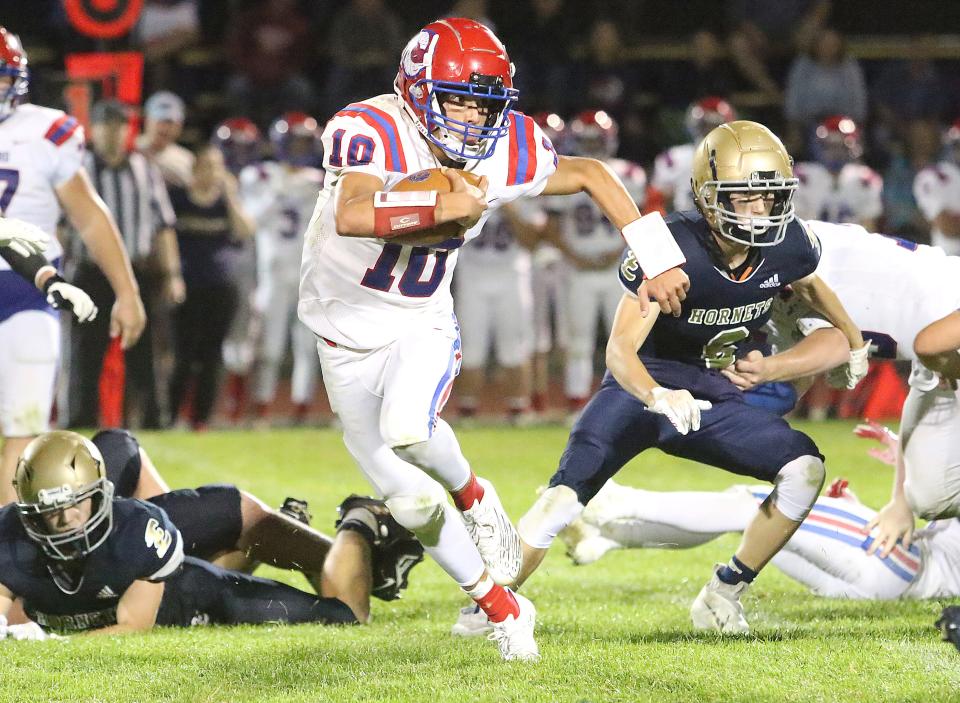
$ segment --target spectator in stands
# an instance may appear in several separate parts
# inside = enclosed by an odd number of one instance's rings
[[[200,26],[198,12],[198,0],[146,0],[135,31],[138,42],[144,54],[148,85],[169,87],[175,84],[176,79],[174,72],[178,57],[182,51],[198,44],[200,39]]]
[[[532,0],[532,17],[529,22],[521,22],[509,29],[516,33],[516,39],[508,47],[511,57],[518,65],[516,81],[523,97],[524,110],[543,109],[565,112],[571,103],[570,61],[569,50],[576,40],[575,20],[572,14],[565,10],[562,0]]]
[[[595,22],[589,32],[585,59],[576,64],[574,84],[577,88],[574,96],[576,109],[602,109],[618,118],[622,116],[637,88],[636,81],[637,71],[624,57],[624,46],[617,23],[610,19],[602,18]]]
[[[794,146],[790,153],[800,152],[807,141],[808,132],[815,127],[817,122],[826,116],[842,114],[850,117],[859,123],[866,119],[868,107],[867,91],[864,75],[856,59],[847,55],[843,38],[836,30],[830,29],[821,32],[812,46],[810,55],[802,54],[796,58],[791,66],[786,85],[784,113],[789,123],[788,141]]]
[[[227,84],[228,101],[232,112],[251,116],[258,122],[264,123],[278,113],[299,109],[311,114],[316,104],[316,91],[304,75],[313,39],[309,19],[300,9],[296,0],[266,0],[239,13],[229,27],[227,39],[227,54],[234,72]],[[349,36],[342,41],[353,41],[360,38]]]
[[[329,48],[331,65],[327,80],[327,109],[331,112],[352,101],[382,92],[383,85],[391,85],[397,69],[397,58],[407,38],[396,14],[387,7],[383,0],[353,0],[334,17],[330,26],[327,44]]]
[[[830,13],[831,0],[778,0],[774,3],[767,0],[728,0],[726,4],[730,33],[729,47],[733,61],[745,78],[757,89],[776,99],[780,96],[779,86],[771,70],[771,63],[788,57],[797,51],[807,52],[813,39],[823,26]]]
[[[472,19],[488,27],[492,31],[496,32],[496,26],[490,16],[489,9],[489,4],[487,0],[457,0],[443,15],[449,17],[464,17]]]
[[[913,190],[917,174],[926,167],[936,164],[941,144],[940,124],[930,120],[913,120],[906,126],[906,140],[894,142],[894,149],[888,165],[883,174],[884,188],[885,231],[914,241],[929,242],[929,227],[918,207]]]
[[[187,184],[192,175],[194,157],[190,151],[176,142],[182,131],[185,115],[185,107],[183,102],[175,93],[163,91],[153,94],[146,102],[144,108],[144,133],[137,138],[137,148],[149,158],[159,169],[167,186],[183,186]]]
[[[950,91],[930,56],[928,39],[915,37],[904,47],[905,57],[885,61],[869,87],[874,112],[873,118],[876,143],[883,151],[883,155],[887,155],[892,141],[902,142],[906,139],[909,125],[913,120],[939,120],[944,118]]]
[[[222,362],[221,347],[237,308],[239,292],[233,272],[235,252],[232,242],[236,239],[247,239],[253,236],[256,226],[239,203],[237,179],[226,169],[222,153],[215,146],[206,146],[197,153],[192,180],[186,188],[171,189],[171,200],[178,215],[177,230],[187,297],[175,314],[175,367],[171,378],[169,395],[172,423],[176,422],[190,383],[194,381],[190,421],[195,430],[207,427],[216,399]]]
[[[140,152],[129,152],[129,110],[116,100],[98,102],[92,110],[91,149],[86,155],[84,164],[92,183],[116,221],[133,268],[147,312],[147,325],[139,341],[125,352],[126,377],[124,398],[125,426],[160,427],[161,421],[154,364],[152,319],[158,296],[173,304],[182,300],[184,289],[174,228],[175,218],[160,171]],[[97,427],[100,396],[99,381],[109,341],[109,315],[100,315],[94,322],[72,328],[70,336],[70,359],[68,425],[72,427]],[[112,288],[78,237],[70,246],[73,282],[87,292],[101,310],[109,310],[114,302]]]
[[[723,46],[712,31],[702,30],[695,33],[690,40],[691,57],[687,60],[668,63],[664,68],[659,91],[668,105],[675,109],[686,110],[687,106],[703,97],[714,96],[729,98],[731,94],[742,87],[736,71],[725,54]]]

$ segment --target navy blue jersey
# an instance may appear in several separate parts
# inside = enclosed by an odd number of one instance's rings
[[[773,302],[783,287],[814,272],[819,261],[819,242],[796,220],[788,225],[784,240],[777,246],[753,248],[742,267],[733,273],[723,270],[718,251],[708,224],[698,211],[672,213],[665,221],[686,258],[684,269],[691,282],[680,318],[661,314],[639,353],[641,359],[671,360],[708,368],[726,368],[738,355],[738,346],[767,321]],[[627,248],[621,260],[620,280],[628,292],[635,295],[643,281],[643,274],[632,251]]]
[[[28,616],[45,628],[61,630],[83,630],[105,627],[116,623],[117,605],[124,592],[136,580],[163,581],[176,573],[184,558],[180,535],[161,508],[138,500],[118,498],[113,500],[113,527],[106,541],[74,567],[47,558],[39,546],[28,537],[12,504],[0,509],[0,583],[22,599]]]

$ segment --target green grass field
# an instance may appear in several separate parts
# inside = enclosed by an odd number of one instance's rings
[[[773,568],[766,569],[744,601],[754,633],[744,639],[692,634],[687,610],[715,561],[728,559],[738,540],[732,535],[692,551],[614,552],[590,567],[572,567],[559,545],[524,589],[539,609],[538,636],[543,658],[540,664],[502,663],[492,642],[450,638],[448,630],[465,598],[430,560],[412,572],[411,587],[399,603],[374,602],[374,622],[368,627],[330,628],[318,626],[169,630],[138,636],[37,643],[1,642],[0,701],[339,701],[659,701],[960,701],[960,656],[931,626],[943,604],[938,602],[869,603],[833,601],[812,597]],[[287,495],[308,498],[317,527],[330,532],[336,504],[349,492],[368,490],[334,430],[250,433],[144,434],[140,439],[173,487],[231,481],[277,505]],[[567,436],[563,428],[463,430],[458,435],[477,472],[494,480],[511,516],[518,519],[553,470]],[[889,494],[890,470],[865,455],[866,443],[851,436],[849,423],[802,424],[828,457],[828,479],[844,474],[865,503],[879,508]],[[729,474],[650,451],[620,474],[623,483],[658,490],[722,489],[737,481]],[[258,572],[306,587],[301,575],[264,569]]]

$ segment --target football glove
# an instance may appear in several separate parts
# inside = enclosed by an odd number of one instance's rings
[[[24,221],[12,218],[0,218],[0,247],[8,247],[23,257],[28,257],[34,254],[40,254],[46,249],[49,237],[43,230],[36,226]]]
[[[67,638],[51,632],[47,632],[36,623],[31,621],[22,624],[7,626],[7,637],[19,641],[41,641],[49,639],[63,640]]]
[[[79,323],[94,321],[98,312],[96,305],[85,291],[67,282],[58,275],[52,275],[42,287],[47,298],[47,302],[57,310],[67,310],[71,311]]]
[[[685,435],[700,428],[701,420],[701,411],[710,409],[713,405],[708,401],[696,400],[689,391],[684,389],[672,390],[661,387],[657,387],[652,390],[654,401],[647,409],[655,413],[665,415],[681,435]]]
[[[865,378],[869,370],[869,361],[868,357],[871,341],[867,339],[862,348],[850,350],[850,358],[848,362],[828,372],[827,381],[834,388],[851,390],[855,388],[860,381]]]
[[[960,606],[949,606],[944,608],[940,617],[934,625],[940,630],[943,640],[949,641],[960,651]]]

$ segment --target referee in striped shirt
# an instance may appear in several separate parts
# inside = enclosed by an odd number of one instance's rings
[[[153,355],[152,321],[160,295],[169,304],[179,304],[184,299],[184,288],[174,226],[175,216],[160,172],[142,153],[129,151],[129,112],[122,103],[112,100],[97,102],[92,111],[91,150],[85,155],[85,166],[91,181],[117,223],[147,310],[147,325],[139,341],[125,352],[126,371],[123,426],[161,427],[161,417]],[[70,370],[68,403],[68,427],[94,427],[98,425],[100,402],[99,381],[109,341],[109,316],[103,314],[93,324],[72,328],[70,338]],[[113,290],[78,237],[74,237],[70,249],[74,283],[86,290],[101,310],[110,310],[113,303]],[[130,418],[134,405],[140,410],[138,418]]]

